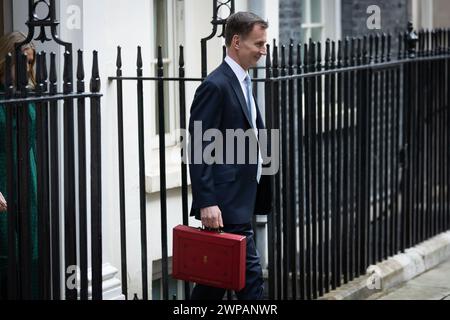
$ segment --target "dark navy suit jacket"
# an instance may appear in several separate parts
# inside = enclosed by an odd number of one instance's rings
[[[189,125],[191,157],[189,168],[192,187],[193,200],[191,214],[200,220],[200,209],[217,205],[221,211],[224,224],[243,224],[251,222],[253,214],[268,214],[271,210],[271,193],[269,176],[262,176],[258,185],[257,178],[257,164],[249,162],[249,152],[253,150],[247,146],[250,139],[245,139],[245,164],[238,164],[237,159],[237,151],[239,146],[235,139],[234,160],[232,164],[227,164],[225,147],[227,143],[226,129],[232,129],[236,130],[240,129],[245,131],[251,128],[250,118],[247,109],[246,101],[239,82],[231,67],[224,61],[218,68],[211,73],[197,89],[192,106]],[[195,136],[194,127],[194,121],[201,121],[202,127],[202,134],[209,129],[216,129],[221,132],[223,139],[223,158],[218,152],[214,155],[223,160],[223,164],[216,163],[210,164],[205,163],[202,156],[202,163],[194,164],[194,140],[203,138]],[[264,129],[264,124],[258,106],[256,124],[258,129]],[[202,152],[211,144],[213,140],[201,143]],[[257,155],[253,155],[253,159],[257,159]],[[254,140],[257,137],[253,134]]]

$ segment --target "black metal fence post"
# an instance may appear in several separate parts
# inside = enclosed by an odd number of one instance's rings
[[[281,221],[282,227],[282,252],[283,260],[282,264],[283,268],[283,284],[282,299],[288,299],[289,295],[289,275],[290,271],[289,269],[290,259],[289,250],[290,220],[289,187],[289,183],[288,178],[289,174],[288,161],[288,142],[287,103],[287,81],[283,80],[280,83],[281,87],[280,106],[280,112],[281,154],[281,184],[280,195],[282,211]],[[286,76],[286,49],[283,44],[280,49],[281,59],[281,78]]]
[[[370,174],[368,163],[370,155],[368,146],[370,146],[369,119],[368,115],[370,106],[367,98],[370,90],[369,83],[369,70],[366,68],[358,72],[358,77],[357,81],[359,85],[358,87],[357,104],[358,144],[357,148],[358,158],[358,172],[357,176],[358,196],[358,207],[357,214],[359,218],[359,224],[357,224],[359,231],[357,238],[358,245],[356,250],[357,260],[356,276],[362,275],[367,267],[367,230],[368,214],[370,206],[366,195],[369,192]],[[358,48],[359,65],[368,65],[367,35],[363,37],[361,52]]]
[[[280,190],[281,180],[279,174],[275,176],[275,207],[274,214],[276,229],[276,239],[275,237],[276,248],[276,298],[281,299],[282,297],[282,284],[283,286],[282,277],[283,272],[282,263],[282,235],[281,231],[282,227],[282,214],[281,207],[282,209]],[[273,118],[273,129],[277,129],[280,130],[280,92],[279,81],[275,81],[273,84],[272,98]],[[272,76],[275,78],[279,76],[279,52],[278,47],[275,42],[273,47]],[[275,156],[281,160],[281,154]],[[282,165],[280,160],[280,173],[282,169]],[[281,141],[277,142],[281,144]]]
[[[312,298],[312,254],[311,235],[312,223],[311,219],[312,213],[311,204],[312,195],[313,191],[311,187],[311,145],[312,135],[311,130],[312,118],[311,114],[312,112],[311,97],[312,93],[311,84],[311,76],[305,79],[304,89],[305,91],[305,179],[306,183],[305,196],[306,209],[305,210],[305,218],[306,229],[305,233],[306,237],[305,268],[306,276],[306,299],[311,300]],[[304,61],[305,73],[310,72],[311,66],[311,53],[312,47],[305,43],[304,46]]]
[[[445,138],[446,136],[445,143],[446,148],[445,151],[445,158],[446,156],[445,166],[446,170],[445,175],[446,194],[445,203],[446,203],[445,210],[446,215],[445,224],[445,229],[449,230],[450,226],[450,169],[448,168],[450,160],[450,148],[449,144],[450,138],[450,105],[450,83],[449,79],[450,75],[450,60],[447,56],[446,61],[446,67],[445,72],[446,86],[445,90],[446,94],[446,100],[445,117],[446,123]],[[446,45],[446,54],[450,53],[450,29],[445,30],[447,34]]]
[[[124,140],[123,117],[123,82],[120,78],[122,75],[122,63],[121,48],[119,45],[117,48],[116,72],[117,80],[117,121],[118,127],[118,151],[119,173],[119,186],[120,208],[120,227],[121,249],[121,271],[122,293],[128,301],[127,257],[126,209],[125,188],[125,176],[124,153]]]
[[[379,99],[380,95],[380,74],[375,70],[373,74],[374,80],[373,99],[374,97],[373,112],[373,127],[372,125],[373,131],[373,174],[372,178],[373,182],[373,190],[372,201],[373,205],[372,232],[372,265],[380,262],[380,246],[379,242],[380,230],[379,220],[380,222],[379,187],[379,183],[380,179],[379,174],[379,161],[378,159],[379,155],[380,133],[380,103]],[[377,34],[374,39],[374,62],[375,64],[379,63],[379,46],[380,38]]]
[[[323,293],[328,293],[330,289],[330,270],[331,264],[330,257],[330,242],[331,244],[330,233],[331,203],[330,185],[328,181],[332,181],[330,173],[331,172],[330,167],[331,166],[330,159],[330,152],[334,152],[330,149],[332,139],[331,126],[331,115],[333,108],[331,102],[331,91],[335,89],[331,87],[331,78],[328,73],[324,78],[324,135],[324,178],[325,176],[324,187],[325,196],[324,211],[325,232],[324,241],[324,278]],[[331,43],[330,39],[327,39],[325,45],[324,68],[325,72],[331,69]]]
[[[91,132],[91,230],[92,252],[92,300],[102,300],[103,295],[102,282],[103,284],[102,269],[103,254],[102,247],[102,160],[101,153],[102,147],[101,124],[101,110],[100,101],[101,97],[97,95],[90,97],[90,104],[91,110],[90,114],[91,120],[90,126]],[[101,83],[99,75],[98,54],[95,50],[93,54],[92,73],[90,83],[90,92],[95,94],[100,92],[100,87]]]
[[[322,296],[324,293],[323,289],[324,285],[323,279],[324,273],[324,254],[323,250],[324,244],[324,198],[323,187],[324,183],[323,156],[323,146],[325,134],[323,128],[324,127],[323,122],[324,118],[323,107],[322,75],[320,74],[316,78],[316,89],[317,102],[316,106],[317,118],[317,134],[316,138],[317,144],[317,175],[319,178],[317,184],[318,201],[317,216],[318,224],[317,226],[318,230],[317,265],[318,263],[317,276],[318,296]],[[322,50],[321,43],[317,42],[316,61],[316,71],[320,73],[322,71]]]
[[[336,117],[336,73],[332,73],[330,77],[330,105],[331,103],[330,112],[330,130],[331,166],[331,191],[332,195],[331,200],[331,250],[330,254],[331,276],[331,289],[336,289],[337,285],[337,270],[338,266],[337,243],[338,236],[337,227],[337,214],[338,210],[337,199],[337,171],[336,148],[337,143],[336,140],[337,136]],[[330,68],[334,70],[336,67],[336,42],[332,40],[331,47],[331,55]]]
[[[356,117],[354,125],[354,135],[356,139],[355,148],[355,154],[356,159],[354,189],[354,200],[355,204],[354,208],[355,218],[355,252],[354,271],[355,277],[359,277],[361,268],[361,235],[364,224],[362,205],[362,197],[364,188],[362,178],[364,174],[363,165],[363,155],[364,146],[362,142],[364,138],[366,128],[363,124],[365,111],[366,113],[365,107],[362,103],[363,80],[364,70],[358,70],[355,75],[356,85],[356,100],[354,108],[354,112],[356,112]],[[357,38],[356,56],[354,61],[354,65],[361,66],[363,62],[362,60],[363,54],[363,43],[361,38]]]
[[[51,204],[51,229],[52,267],[52,298],[56,300],[62,299],[60,286],[61,280],[60,272],[61,268],[60,255],[60,189],[59,158],[60,154],[59,149],[59,142],[58,119],[59,109],[57,100],[50,101],[50,171],[52,172],[51,179],[51,188],[50,192]],[[50,71],[49,76],[50,82],[50,86],[49,90],[50,96],[57,94],[56,56],[52,51],[50,58]]]
[[[48,271],[51,265],[50,254],[50,228],[49,201],[50,197],[49,188],[49,173],[48,122],[48,103],[38,103],[36,107],[36,128],[37,164],[38,214],[38,257],[39,299],[49,300],[51,298],[50,281],[50,274]],[[48,93],[47,79],[46,56],[45,52],[37,53],[36,62],[36,98]]]
[[[28,109],[29,107],[27,103],[21,103],[18,105],[17,126],[18,130],[17,147],[18,171],[17,181],[19,193],[18,200],[18,230],[20,230],[18,238],[20,281],[20,295],[21,299],[29,300],[33,298],[32,291],[32,255],[31,218],[29,214],[30,210],[30,194],[29,190],[30,178],[30,160],[29,120]],[[30,89],[28,85],[27,66],[27,56],[22,54],[17,62],[18,68],[17,80],[19,93],[21,98],[27,98]]]
[[[295,148],[296,144],[295,125],[296,115],[296,111],[294,107],[295,103],[295,93],[294,89],[295,81],[291,78],[288,81],[288,108],[287,119],[289,123],[289,156],[288,160],[289,164],[289,196],[290,194],[289,202],[290,206],[289,210],[290,218],[289,228],[290,228],[289,240],[290,246],[289,250],[290,262],[289,268],[291,276],[292,299],[296,300],[298,291],[297,286],[298,285],[297,278],[297,229],[298,221],[296,207],[296,203],[297,199],[296,190],[298,190],[297,183],[298,179],[296,171],[296,152]],[[290,77],[294,76],[294,45],[292,39],[289,48],[288,69],[288,73]]]
[[[337,164],[335,168],[337,173],[335,184],[336,199],[335,203],[336,209],[336,220],[335,224],[336,234],[336,239],[337,257],[335,275],[336,273],[336,285],[340,287],[342,280],[341,275],[343,262],[342,255],[342,232],[341,228],[342,224],[342,170],[343,166],[342,161],[342,152],[343,140],[342,133],[343,101],[343,75],[339,72],[337,75],[337,115],[336,119],[337,143],[337,155],[336,162]],[[337,48],[337,67],[338,69],[342,68],[343,47],[340,39]]]
[[[158,88],[158,107],[159,139],[159,155],[160,177],[160,192],[161,226],[162,261],[162,277],[163,300],[169,300],[168,271],[168,259],[167,236],[167,205],[166,182],[166,160],[165,121],[164,107],[165,103],[164,98],[164,69],[161,45],[158,49],[158,77],[159,79],[157,84]]]
[[[76,287],[71,287],[67,285],[71,280],[72,273],[68,272],[78,265],[77,260],[76,228],[75,187],[75,164],[74,160],[75,156],[74,147],[75,149],[74,136],[74,107],[73,100],[65,98],[63,107],[64,147],[64,223],[65,277],[65,298],[68,300],[77,300],[77,292]],[[64,60],[63,91],[65,95],[71,94],[73,90],[72,52],[67,50],[64,54]]]
[[[357,90],[357,83],[355,82],[357,75],[357,71],[352,71],[348,74],[350,78],[349,83],[350,88],[349,93],[349,133],[350,137],[349,142],[349,154],[350,158],[349,163],[349,203],[348,207],[349,213],[349,280],[352,281],[355,276],[356,262],[355,264],[356,258],[355,250],[357,241],[355,236],[357,232],[355,229],[355,221],[357,221],[356,210],[357,198],[355,189],[356,183],[356,176],[355,172],[357,168],[356,157],[357,159],[356,140],[357,135],[356,128],[356,104],[355,99],[358,93]],[[352,37],[350,43],[350,66],[355,67],[357,63],[357,41],[355,37]]]
[[[17,144],[17,137],[16,133],[13,129],[13,122],[17,114],[15,104],[6,104],[6,155],[7,177],[8,216],[8,265],[7,269],[8,273],[8,300],[19,299],[20,289],[19,291],[18,264],[18,254],[16,250],[16,235],[18,211],[18,200],[17,179],[18,171],[17,162],[13,151]],[[5,99],[11,99],[14,94],[14,88],[12,76],[12,55],[9,53],[5,59]]]
[[[266,68],[265,85],[265,102],[266,122],[267,128],[274,128],[274,122],[273,83],[271,80],[272,76],[272,65],[270,45],[267,44]],[[276,255],[275,250],[275,245],[273,241],[268,241],[268,286],[269,292],[268,294],[270,299],[274,299],[276,292],[276,268],[275,259]],[[275,239],[276,229],[274,216],[273,214],[268,216],[268,239]],[[271,184],[274,191],[275,189],[275,179],[273,175],[271,178]],[[275,199],[275,191],[272,194],[273,199]],[[274,212],[274,205],[272,208],[272,212]],[[275,156],[272,152],[271,157]]]
[[[143,65],[141,48],[139,45],[137,56],[137,75],[138,79],[137,84],[137,95],[138,103],[137,101],[138,119],[138,133],[139,155],[139,177],[140,209],[141,255],[142,281],[142,296],[143,300],[148,300],[148,274],[147,232],[146,205],[145,173],[145,158],[144,135],[144,107],[143,86],[143,82],[142,78],[143,74]]]
[[[188,150],[187,143],[187,137],[182,135],[181,140],[182,138],[181,159],[181,177],[182,185],[181,189],[182,201],[183,223],[185,225],[189,225],[188,193],[187,166],[188,162],[187,161],[188,157],[187,154]],[[184,46],[180,46],[179,67],[179,73],[180,81],[179,86],[180,108],[180,130],[184,130],[186,132],[187,127],[186,118],[186,84],[184,80],[185,76]],[[190,295],[191,287],[189,282],[184,282],[184,297],[186,300],[190,300]]]
[[[304,130],[305,116],[303,99],[304,89],[303,91],[304,80],[299,77],[296,82],[297,90],[297,113],[296,117],[297,127],[297,138],[298,160],[297,173],[298,171],[298,203],[297,207],[299,218],[299,231],[298,235],[299,241],[299,285],[300,299],[304,300],[305,298],[305,241],[305,205],[302,194],[304,194],[305,182],[304,178],[306,173],[304,169],[305,156],[304,153],[304,138],[305,134]],[[297,44],[297,75],[302,74],[302,44]]]
[[[402,216],[400,210],[402,202],[401,193],[401,179],[403,179],[404,169],[404,158],[400,144],[400,128],[396,126],[394,137],[395,153],[396,157],[395,166],[396,177],[394,186],[395,190],[396,198],[394,211],[395,211],[394,229],[396,232],[395,240],[395,244],[394,248],[396,253],[400,251],[403,234],[400,230],[402,225]],[[396,111],[395,116],[397,123],[400,123],[401,115],[401,91],[400,87],[401,81],[401,71],[402,69],[400,65],[396,71],[395,76],[396,80],[395,101],[396,101],[395,106]],[[399,37],[399,46],[397,59],[401,61],[403,52],[402,50],[403,40],[403,36],[400,32]]]
[[[86,169],[86,134],[85,99],[80,97],[77,102],[78,137],[78,145],[79,197],[79,237],[80,277],[80,291],[79,295],[81,300],[88,300],[88,251],[87,220],[87,192],[86,188],[87,184]],[[77,54],[77,93],[81,94],[85,92],[85,85],[84,80],[85,76],[83,58],[83,53],[80,49]]]

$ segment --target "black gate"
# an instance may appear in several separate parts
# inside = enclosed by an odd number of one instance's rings
[[[6,114],[6,131],[5,144],[0,152],[6,155],[7,190],[0,190],[7,195],[8,211],[5,220],[7,227],[7,242],[4,253],[7,258],[7,270],[2,270],[2,291],[8,299],[88,299],[88,252],[92,256],[91,273],[92,299],[102,299],[101,178],[101,142],[100,85],[97,52],[93,53],[93,66],[89,93],[85,92],[83,53],[78,51],[76,90],[74,86],[72,45],[59,39],[56,33],[58,23],[55,19],[55,1],[37,1],[29,0],[28,36],[23,42],[15,44],[15,52],[11,52],[6,58],[4,86],[0,103]],[[56,56],[53,52],[48,56],[45,52],[36,53],[36,86],[32,89],[29,84],[26,56],[22,54],[21,48],[35,39],[42,42],[51,41],[45,31],[50,30],[52,40],[64,47],[64,74],[61,84],[62,92],[58,91]],[[38,4],[47,5],[49,14],[40,20],[34,12]],[[90,150],[86,146],[86,128],[90,129]],[[86,168],[86,154],[90,154],[91,168]],[[77,130],[75,131],[74,115],[77,111]],[[91,185],[90,196],[86,192],[89,181]],[[86,204],[89,196],[91,204],[90,211]],[[78,180],[78,198],[74,188]],[[91,115],[86,119],[86,106]],[[35,38],[35,30],[40,30],[39,36]],[[87,230],[89,216],[91,228]],[[63,121],[59,121],[59,115],[63,116]],[[88,248],[88,237],[92,243]],[[77,275],[81,279],[77,285]],[[60,167],[60,159],[64,159]]]

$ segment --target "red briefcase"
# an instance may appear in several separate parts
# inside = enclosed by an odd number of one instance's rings
[[[173,265],[172,274],[173,278],[210,286],[239,291],[245,287],[246,255],[246,237],[233,234],[202,230],[200,229],[181,225],[173,228]]]

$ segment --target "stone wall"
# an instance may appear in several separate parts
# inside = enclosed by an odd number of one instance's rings
[[[410,15],[408,9],[410,5],[410,0],[395,0],[391,1],[381,0],[341,0],[341,14],[342,38],[348,37],[359,36],[375,32],[393,33],[393,52],[395,52],[398,45],[397,41],[398,33],[406,31],[407,23]],[[295,44],[301,40],[300,25],[302,23],[301,0],[279,0],[279,6],[280,18],[279,22],[280,34],[280,42],[284,44],[288,44],[290,38],[294,39]],[[367,29],[367,20],[369,16],[366,9],[371,5],[378,5],[381,10],[381,29],[372,31]],[[327,1],[336,1],[334,0],[324,0]]]
[[[395,0],[391,1],[379,0],[341,0],[342,20],[342,37],[353,37],[373,33],[392,33],[392,53],[395,54],[398,50],[398,33],[407,31],[407,24],[409,20],[409,12],[410,0]],[[371,14],[367,14],[367,8],[372,5],[378,5],[381,10],[381,30],[369,30],[367,27],[367,21],[370,15]]]

